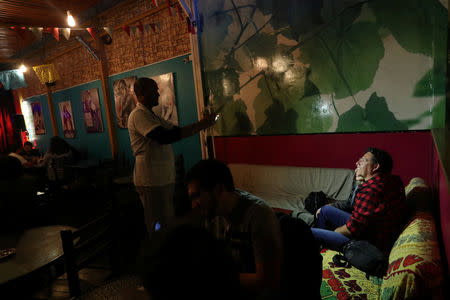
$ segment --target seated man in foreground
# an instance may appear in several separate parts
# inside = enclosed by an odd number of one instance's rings
[[[363,239],[367,240],[388,256],[391,248],[401,230],[406,218],[406,202],[403,184],[399,177],[391,174],[393,163],[391,156],[385,151],[375,148],[368,148],[366,153],[356,163],[355,175],[357,180],[363,181],[356,192],[353,210],[349,213],[332,206],[323,206],[318,214],[317,228],[312,229],[313,235],[323,246],[341,252],[343,245],[351,239]]]
[[[21,152],[19,154],[29,162],[31,162],[34,164],[36,164],[41,156],[41,155],[37,149],[33,149],[33,145],[30,141],[26,141],[23,146],[23,148]]]
[[[254,264],[253,269],[242,256],[236,258],[249,267],[245,271],[241,267],[240,284],[245,291],[255,295],[263,293],[277,293],[280,286],[280,275],[282,250],[280,226],[273,210],[262,200],[250,194],[235,188],[230,169],[223,163],[216,160],[202,160],[189,170],[186,175],[186,182],[188,186],[188,194],[191,199],[193,209],[199,210],[202,216],[211,221],[219,222],[220,218],[225,224],[223,232],[216,232],[217,238],[223,240],[231,240],[240,239],[250,241]]]

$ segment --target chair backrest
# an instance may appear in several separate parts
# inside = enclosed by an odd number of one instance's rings
[[[295,298],[300,290],[305,299],[320,299],[320,289],[322,281],[322,257],[320,253],[319,247],[313,236],[310,227],[304,221],[282,213],[276,213],[279,220],[283,243],[284,253],[284,259],[282,267],[282,278],[281,283],[282,299],[288,299]]]
[[[60,232],[64,254],[65,267],[71,297],[78,296],[81,294],[80,284],[78,275],[78,271],[85,267],[101,254],[105,253],[106,249],[110,251],[111,267],[113,269],[115,259],[114,254],[114,235],[112,218],[112,214],[109,212],[84,225],[77,230],[73,232],[69,230],[65,230]]]

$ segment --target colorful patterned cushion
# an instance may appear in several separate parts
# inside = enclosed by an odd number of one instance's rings
[[[437,241],[435,223],[430,213],[418,213],[408,225],[397,240],[392,249],[389,258],[389,268],[381,286],[381,299],[404,299],[414,297],[418,298],[429,297],[432,295],[440,295],[442,291],[443,273],[439,249]]]
[[[389,256],[389,266],[387,274],[383,278],[371,277],[367,279],[365,273],[353,267],[349,268],[338,267],[333,263],[332,258],[337,252],[330,250],[323,250],[323,268],[321,292],[322,299],[413,299],[431,298],[442,299],[443,269],[436,234],[436,230],[433,217],[429,212],[429,207],[432,202],[431,191],[423,179],[417,177],[412,179],[405,189],[405,193],[407,197],[408,209],[416,212],[414,216],[405,229],[400,235],[394,245]]]
[[[332,258],[337,252],[330,250],[323,250],[323,268],[321,292],[322,299],[397,299],[416,298],[420,299],[425,296],[433,295],[440,299],[442,291],[443,274],[434,221],[431,214],[422,212],[416,215],[398,238],[390,254],[388,272],[384,278],[371,277],[367,279],[365,273],[353,267],[349,268],[339,267],[333,263]]]
[[[416,212],[421,211],[431,211],[433,202],[431,189],[429,187],[422,178],[417,177],[413,178],[405,188],[406,200],[408,212],[410,216],[413,216]]]
[[[323,259],[323,267],[321,293],[322,299],[369,299],[378,299],[382,278],[370,277],[368,280],[365,273],[353,267],[348,268],[336,266],[332,260],[333,256],[339,253],[328,249],[322,251]]]

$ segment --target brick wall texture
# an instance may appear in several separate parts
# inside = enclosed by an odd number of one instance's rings
[[[178,16],[178,5],[176,1],[171,1],[177,11],[176,15],[170,16],[168,9],[161,6],[167,1],[160,0],[160,7],[153,7],[152,1],[147,0],[125,1],[106,11],[85,23],[81,27],[114,27],[113,42],[109,45],[104,44],[104,56],[107,63],[107,73],[112,75],[185,54],[190,52],[190,41],[185,19]],[[37,51],[27,60],[27,64],[34,65],[53,63],[61,79],[50,90],[56,91],[100,79],[100,64],[74,37],[79,34],[92,48],[97,49],[97,42],[92,39],[86,30],[73,30],[68,41],[60,34],[60,41],[53,40]],[[28,86],[20,91],[24,99],[36,95],[42,94],[46,92],[45,86],[41,84],[34,71],[30,70],[24,75]],[[142,35],[137,28],[135,33],[130,29],[130,36],[122,29],[122,25],[136,26],[140,22],[144,24],[158,24],[153,32],[151,26],[148,33],[145,29]],[[138,18],[148,14],[145,18]]]

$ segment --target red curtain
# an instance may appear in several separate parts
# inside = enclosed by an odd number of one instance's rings
[[[6,91],[2,86],[0,89],[0,153],[5,153],[9,152],[9,147],[7,146],[16,144],[13,126],[13,118],[15,114],[14,99],[11,91]]]

